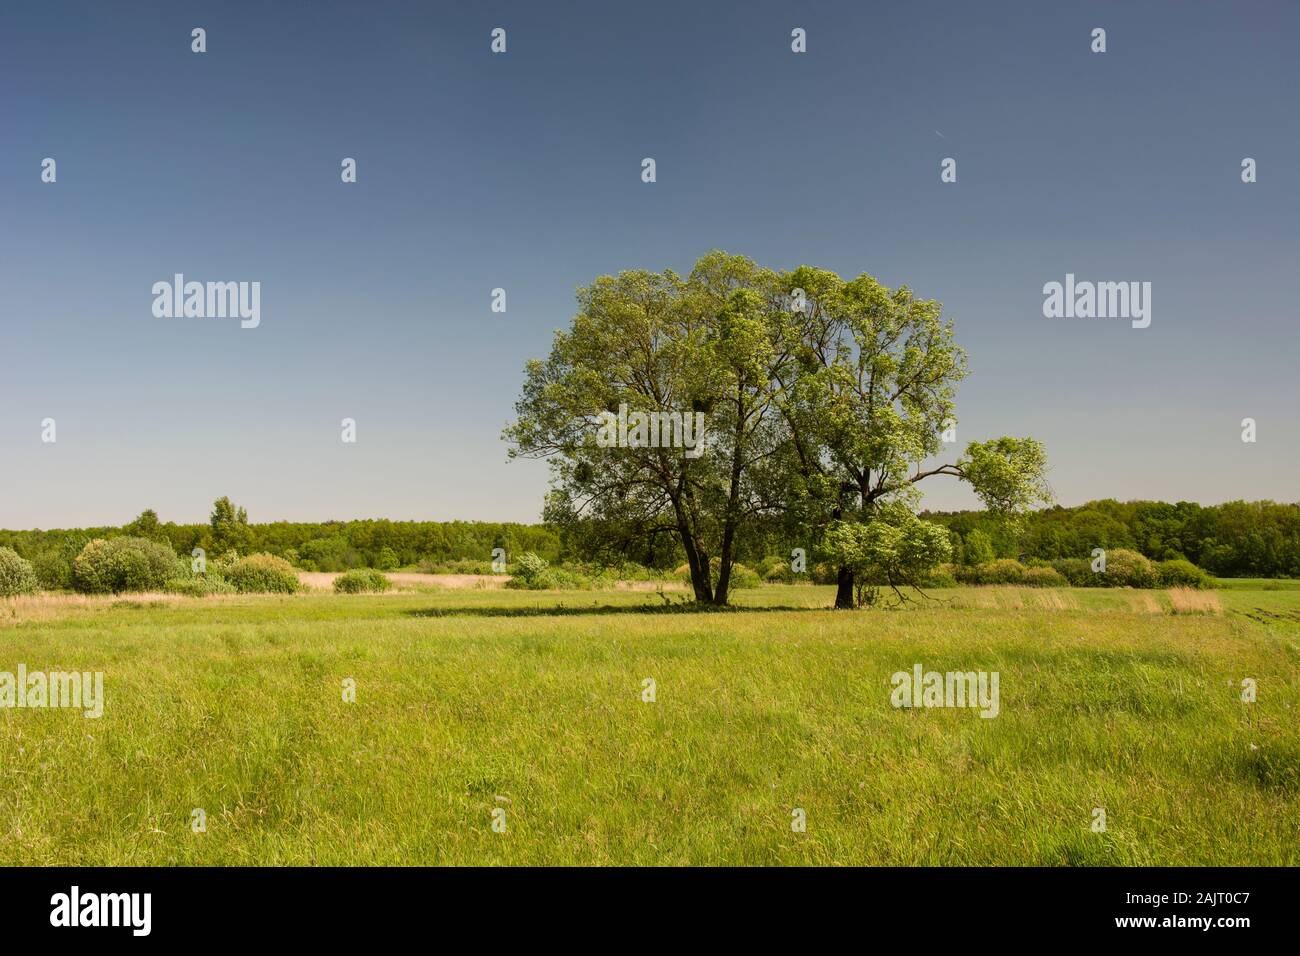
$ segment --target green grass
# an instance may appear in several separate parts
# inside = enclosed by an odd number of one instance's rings
[[[68,710],[0,710],[0,864],[1297,864],[1300,855],[1300,590],[1233,589],[1213,593],[1221,613],[1177,613],[1165,592],[964,588],[932,592],[933,600],[898,610],[830,612],[831,589],[803,586],[742,591],[738,611],[692,614],[645,593],[484,591],[200,599],[0,602],[0,670],[103,670],[107,702],[99,721]],[[920,662],[926,669],[999,671],[1001,714],[986,721],[973,710],[892,708],[890,675]],[[1258,681],[1259,701],[1242,704],[1239,685],[1247,676]],[[207,833],[190,832],[191,809],[207,811]],[[1092,808],[1106,808],[1108,831],[1091,832]],[[807,833],[791,832],[791,811],[806,810]],[[357,702],[342,701],[341,681],[356,680]],[[657,682],[657,702],[640,699],[646,677]],[[491,829],[493,808],[506,810],[506,832]]]

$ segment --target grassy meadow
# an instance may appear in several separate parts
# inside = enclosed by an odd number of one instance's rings
[[[429,589],[379,595],[34,597],[0,601],[0,669],[103,671],[106,699],[100,720],[69,710],[0,709],[0,864],[666,864],[1295,865],[1300,857],[1300,587],[1248,581],[1210,592],[972,587],[933,591],[929,600],[891,611],[831,612],[832,588],[772,585],[738,593],[736,611],[685,611],[680,594]],[[975,710],[892,708],[890,675],[918,663],[926,669],[1000,672],[1000,715],[983,720]],[[1258,702],[1240,700],[1243,677],[1258,681]],[[1107,831],[1091,830],[1095,807],[1106,809]],[[791,830],[793,809],[806,811],[806,833]],[[190,829],[195,807],[206,813],[206,833]],[[646,677],[655,680],[655,702],[641,699]],[[356,702],[343,700],[344,679],[355,680]]]

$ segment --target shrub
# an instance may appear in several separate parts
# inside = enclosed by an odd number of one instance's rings
[[[38,590],[39,585],[32,564],[20,556],[12,548],[0,547],[0,598],[32,593]]]
[[[385,575],[378,570],[370,569],[355,569],[344,573],[335,578],[333,585],[335,593],[364,593],[383,592],[391,589],[391,583]]]
[[[919,583],[922,588],[950,588],[958,586],[954,573],[954,565],[950,563],[943,563],[923,575]]]
[[[795,574],[788,564],[784,563],[771,564],[762,575],[763,579],[769,583],[782,583],[786,584],[793,583],[795,579]]]
[[[293,566],[283,559],[267,553],[257,553],[241,559],[234,563],[226,573],[226,577],[239,593],[295,593],[303,588]]]
[[[583,574],[559,567],[553,567],[544,559],[532,552],[525,552],[510,565],[511,577],[506,584],[506,588],[533,590],[573,590],[590,589],[593,585],[593,579]]]
[[[219,575],[213,574],[173,578],[164,583],[163,590],[169,593],[185,595],[195,597],[203,597],[215,594],[230,594],[237,593],[235,586]]]
[[[418,570],[423,573],[436,574],[458,574],[487,575],[494,574],[491,561],[472,559],[440,560],[429,557],[425,557],[418,562]]]
[[[754,569],[762,580],[769,583],[778,583],[791,584],[801,581],[810,581],[811,575],[806,571],[797,573],[791,567],[792,559],[778,555],[769,555],[760,560],[756,565]]]
[[[384,547],[380,551],[374,562],[374,567],[379,570],[396,570],[400,565],[400,561],[396,552],[391,547]]]
[[[729,583],[729,589],[752,588],[760,586],[761,580],[754,570],[743,564],[736,562],[732,565]],[[716,585],[716,570],[714,579]]]
[[[1176,559],[1159,562],[1156,566],[1160,586],[1166,588],[1183,587],[1197,589],[1208,589],[1214,587],[1214,580],[1209,574],[1189,561],[1182,559]]]
[[[533,589],[558,590],[576,590],[589,589],[597,585],[590,577],[565,568],[556,567],[552,566],[543,572],[541,576],[534,580]]]
[[[209,557],[206,562],[206,573],[216,573],[223,576],[241,559],[237,551],[228,550],[222,553]],[[186,569],[190,568],[190,564],[185,564]]]
[[[762,583],[757,572],[738,562],[732,562],[729,590],[758,587]],[[721,567],[720,558],[715,557],[710,560],[711,582],[716,587]],[[688,564],[683,564],[675,572],[677,579],[689,585],[692,583]]]
[[[1073,587],[1099,587],[1107,585],[1105,581],[1101,580],[1103,576],[1091,570],[1091,562],[1086,559],[1069,558],[1052,561],[1049,565],[1058,573]]]
[[[1063,587],[1068,585],[1067,579],[1055,569],[1045,566],[1027,567],[1024,573],[1022,583],[1027,586],[1034,587]]]
[[[1136,588],[1153,588],[1159,585],[1159,577],[1155,567],[1149,559],[1137,552],[1125,549],[1117,549],[1106,552],[1106,568],[1104,575],[1109,586],[1126,586]]]
[[[983,563],[972,567],[956,568],[956,579],[963,583],[989,585],[1019,584],[1023,582],[1026,570],[1017,560],[1005,558]]]
[[[107,540],[95,539],[87,544],[73,562],[72,584],[77,590],[86,593],[120,593],[134,591],[160,591],[169,579],[177,577],[181,563],[168,545],[147,539],[127,536]]]
[[[37,552],[31,559],[39,587],[46,590],[71,590],[73,580],[72,561],[76,554],[68,555],[62,550],[47,549]]]
[[[821,562],[812,566],[810,570],[810,577],[815,584],[822,585],[833,585],[838,583],[838,568],[828,562]]]
[[[665,576],[663,572],[632,561],[627,561],[610,570],[613,580],[640,581],[658,581],[663,580]]]
[[[1051,566],[1074,587],[1119,587],[1152,588],[1160,586],[1162,579],[1159,569],[1145,556],[1127,549],[1115,549],[1106,552],[1106,572],[1093,572],[1091,559],[1080,558],[1060,559],[1051,562]],[[1192,569],[1193,575],[1202,575],[1208,581],[1209,577],[1188,562],[1172,561],[1164,564],[1185,566]],[[1199,579],[1194,576],[1190,580]]]
[[[518,582],[517,587],[536,588],[542,587],[541,581],[543,576],[549,568],[549,562],[532,552],[525,552],[515,560],[509,569],[512,576],[512,583]]]

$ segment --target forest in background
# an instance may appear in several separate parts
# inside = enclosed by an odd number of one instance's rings
[[[128,535],[165,542],[181,557],[201,547],[208,555],[266,553],[278,555],[303,570],[338,571],[366,567],[388,570],[411,568],[436,572],[490,573],[494,549],[504,549],[508,561],[529,551],[552,563],[615,566],[626,564],[661,570],[679,567],[684,557],[667,536],[630,534],[605,538],[597,549],[590,530],[508,522],[355,520],[347,521],[250,523],[242,509],[221,498],[208,524],[164,523],[149,509],[127,525],[76,529],[0,531],[0,547],[10,547],[32,563],[43,587],[68,587],[73,560],[90,540]],[[1134,550],[1156,562],[1183,558],[1220,577],[1300,577],[1300,504],[1236,501],[1214,506],[1105,499],[1078,506],[1041,508],[1010,522],[983,511],[922,512],[919,517],[947,528],[957,565],[979,565],[998,558],[1015,558],[1027,563],[1089,557],[1094,548]],[[798,540],[798,533],[774,521],[755,521],[745,528],[738,542],[738,560],[754,566],[788,559],[794,548],[805,547],[811,565],[818,560],[816,549]]]

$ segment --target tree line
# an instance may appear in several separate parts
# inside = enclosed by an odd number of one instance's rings
[[[1015,527],[978,511],[926,513],[922,516],[947,528],[954,548],[954,560],[959,564],[980,564],[980,557],[1050,560],[1087,557],[1094,548],[1134,550],[1155,561],[1183,558],[1220,577],[1300,577],[1300,504],[1240,500],[1209,506],[1192,502],[1118,501],[1106,498],[1075,507],[1052,507],[1025,514]]]
[[[632,539],[619,551],[591,527],[472,521],[429,522],[370,519],[346,521],[249,523],[245,511],[220,498],[207,525],[161,522],[151,508],[126,525],[54,530],[0,530],[0,547],[10,547],[34,566],[42,587],[68,587],[73,560],[91,540],[130,536],[163,542],[182,558],[201,547],[208,555],[271,553],[305,570],[342,571],[356,568],[490,571],[494,548],[506,552],[508,572],[516,559],[531,551],[553,564],[578,564],[619,568],[634,564],[665,572],[684,564],[684,552],[669,538]],[[1073,507],[1055,506],[1026,513],[1013,523],[984,511],[921,512],[918,518],[946,530],[953,564],[975,567],[1002,557],[1046,562],[1090,557],[1093,548],[1133,550],[1156,562],[1183,558],[1221,577],[1300,577],[1300,504],[1236,501],[1218,505],[1104,499]],[[790,566],[795,549],[803,550],[808,571],[828,558],[775,518],[747,522],[735,542],[736,560],[751,567]]]
[[[129,536],[165,543],[180,557],[190,556],[197,547],[212,559],[233,553],[239,555],[266,553],[278,556],[304,570],[341,571],[365,567],[387,570],[424,564],[433,570],[446,563],[465,562],[464,570],[489,570],[495,548],[509,555],[531,551],[553,560],[560,560],[561,540],[556,530],[542,525],[504,522],[353,520],[346,521],[250,523],[246,510],[225,497],[216,501],[207,524],[162,523],[154,509],[147,509],[127,525],[75,529],[0,531],[0,547],[7,546],[32,563],[41,586],[49,588],[68,588],[72,579],[72,563],[91,540]]]

